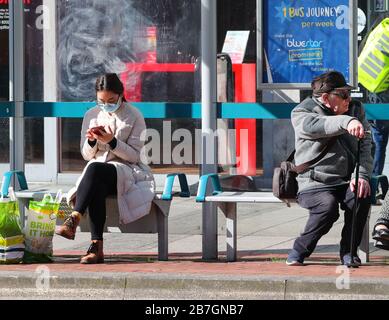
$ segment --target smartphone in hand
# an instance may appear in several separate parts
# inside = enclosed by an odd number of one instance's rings
[[[89,129],[95,134],[99,136],[101,136],[103,131],[104,133],[106,132],[104,128],[104,126],[95,126],[97,127],[93,127]]]

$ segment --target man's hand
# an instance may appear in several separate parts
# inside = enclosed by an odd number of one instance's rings
[[[347,127],[347,130],[349,134],[361,139],[362,138],[365,136],[364,128],[361,122],[355,119],[351,121],[350,121]]]
[[[358,183],[358,198],[365,198],[369,196],[370,196],[371,191],[369,182],[361,178],[359,178]],[[355,189],[355,179],[352,179],[350,183],[350,188],[353,193]]]

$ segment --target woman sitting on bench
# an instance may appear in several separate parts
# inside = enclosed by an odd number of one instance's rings
[[[88,208],[92,242],[85,256],[82,257],[80,262],[84,264],[104,263],[103,244],[103,232],[106,219],[106,197],[110,195],[117,195],[120,223],[126,224],[136,220],[149,213],[154,196],[155,184],[153,176],[149,167],[141,162],[140,152],[144,144],[139,137],[146,128],[145,122],[141,113],[127,102],[123,95],[125,88],[116,74],[105,74],[96,80],[97,105],[86,113],[83,120],[80,147],[83,158],[89,162],[83,171],[74,188],[69,191],[67,200],[74,210],[61,227],[57,227],[56,234],[73,240],[81,217]]]

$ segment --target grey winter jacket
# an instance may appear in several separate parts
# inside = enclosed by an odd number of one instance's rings
[[[67,193],[68,204],[72,204],[77,189],[86,171],[87,166],[96,161],[113,164],[116,168],[117,174],[117,201],[119,210],[120,224],[126,224],[134,221],[144,216],[149,213],[154,196],[155,186],[155,182],[150,168],[145,164],[141,162],[141,154],[144,143],[140,137],[142,133],[146,128],[145,122],[142,114],[134,107],[128,103],[123,103],[120,109],[116,112],[112,114],[102,111],[99,107],[92,108],[85,114],[82,125],[80,147],[82,156],[85,160],[89,161],[76,183],[76,186]],[[118,141],[114,150],[109,145],[98,142],[92,147],[89,144],[85,136],[88,128],[101,125],[109,126]]]
[[[308,97],[293,109],[291,115],[291,119],[295,134],[295,161],[296,165],[304,163],[318,156],[331,137],[336,136],[338,137],[335,143],[330,149],[323,159],[313,165],[306,171],[298,175],[299,192],[306,191],[310,189],[324,188],[330,186],[335,186],[349,183],[351,178],[355,172],[355,158],[357,150],[357,139],[346,131],[350,120],[357,119],[363,124],[365,131],[370,130],[370,126],[365,117],[365,112],[362,104],[358,101],[351,100],[347,113],[342,115],[336,115],[316,99]],[[360,167],[360,178],[369,181],[372,173],[371,138],[370,132],[367,132],[361,142]]]

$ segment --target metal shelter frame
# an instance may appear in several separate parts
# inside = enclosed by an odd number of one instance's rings
[[[216,90],[217,86],[216,61],[217,52],[216,43],[216,29],[217,13],[216,0],[201,0],[201,20],[202,31],[201,35],[202,71],[202,96],[201,103],[151,103],[143,102],[133,103],[143,114],[145,118],[201,118],[202,128],[202,159],[201,174],[217,173],[217,154],[216,143],[209,143],[205,136],[216,129],[217,118],[264,119],[289,119],[291,110],[296,104],[284,103],[217,103]],[[10,117],[10,164],[11,170],[24,170],[24,117],[82,117],[89,108],[93,107],[95,103],[83,102],[25,102],[24,91],[25,87],[24,82],[25,67],[24,62],[24,22],[23,1],[9,1],[10,13],[9,48],[10,66],[10,102],[0,102],[0,117]],[[203,239],[203,259],[208,260],[217,259],[217,218],[216,205],[211,203],[204,203],[202,211]],[[366,108],[368,119],[389,119],[389,104],[382,104],[378,105],[366,104]],[[207,163],[207,156],[210,152],[213,156],[214,162]]]

